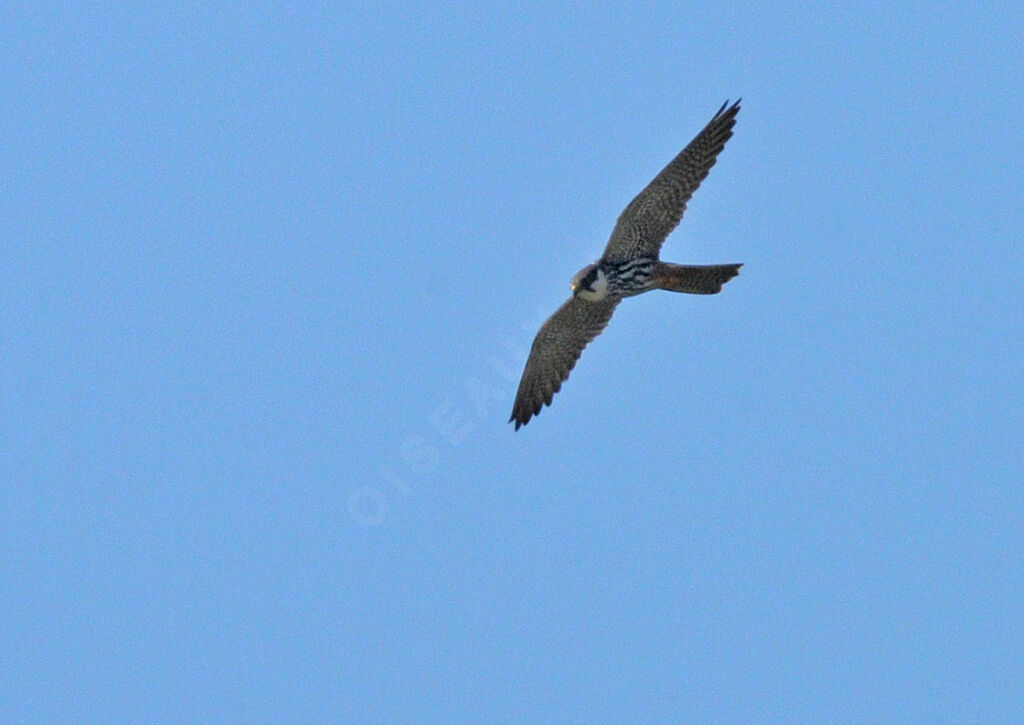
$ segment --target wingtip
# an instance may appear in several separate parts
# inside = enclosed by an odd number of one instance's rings
[[[739,98],[730,105],[730,100],[726,99],[715,115],[715,118],[727,113],[734,115],[739,112],[742,98]]]

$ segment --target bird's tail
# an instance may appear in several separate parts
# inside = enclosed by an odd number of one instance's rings
[[[708,265],[695,266],[658,262],[653,271],[654,287],[671,291],[698,294],[714,294],[720,292],[723,285],[737,275],[742,264]]]

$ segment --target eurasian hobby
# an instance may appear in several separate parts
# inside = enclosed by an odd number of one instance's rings
[[[630,203],[620,215],[601,258],[578,272],[571,281],[572,296],[543,324],[535,338],[519,386],[510,419],[517,430],[547,405],[566,379],[587,344],[603,331],[621,299],[655,289],[700,294],[717,294],[724,284],[738,274],[741,264],[686,266],[659,261],[659,251],[666,237],[680,222],[690,198],[708,174],[731,134],[740,105],[738,101],[731,106],[724,104],[700,133]]]

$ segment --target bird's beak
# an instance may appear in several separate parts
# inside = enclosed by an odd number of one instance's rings
[[[571,282],[570,285],[571,290],[573,294],[576,294],[578,287],[578,286],[575,282]]]

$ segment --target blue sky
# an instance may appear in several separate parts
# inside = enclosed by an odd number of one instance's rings
[[[574,3],[120,4],[98,8],[37,2],[7,5],[0,23],[0,390],[4,414],[0,466],[0,715],[5,722],[217,721],[358,722],[1019,722],[1024,719],[1024,455],[1022,449],[1024,170],[1024,18],[1017,4]],[[567,297],[571,274],[599,255],[619,211],[727,99],[744,97],[735,134],[662,252],[673,262],[745,262],[742,274],[717,297],[649,294],[624,303],[550,407],[518,433],[505,420],[537,325]]]

